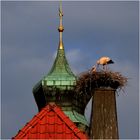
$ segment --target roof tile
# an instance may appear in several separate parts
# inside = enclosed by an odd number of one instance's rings
[[[54,104],[49,104],[41,110],[38,114],[33,117],[31,121],[24,126],[13,139],[87,139],[87,138],[86,134],[85,134],[77,128],[77,127],[63,112],[59,107]]]

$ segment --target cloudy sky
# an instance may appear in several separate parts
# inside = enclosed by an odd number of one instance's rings
[[[91,68],[99,57],[104,56],[110,56],[115,62],[115,64],[110,66],[110,69],[120,72],[129,79],[125,92],[120,92],[116,98],[117,100],[117,108],[120,138],[129,139],[138,138],[138,131],[139,125],[138,121],[139,109],[138,82],[139,68],[138,64],[139,50],[139,40],[138,36],[139,32],[138,14],[139,6],[138,1],[124,1],[126,2],[118,1],[115,2],[111,1],[98,2],[94,1],[86,2],[76,2],[63,2],[64,22],[64,27],[65,29],[63,35],[65,49],[67,58],[71,67],[75,74],[82,72]],[[20,129],[38,112],[37,107],[33,97],[32,90],[33,86],[45,75],[46,75],[52,66],[58,45],[59,35],[57,30],[59,22],[58,11],[59,2],[46,2],[48,1],[40,2],[17,2],[19,1],[11,2],[6,1],[1,3],[2,13],[2,47],[1,51],[2,57],[2,138],[10,138],[16,135],[19,129]]]

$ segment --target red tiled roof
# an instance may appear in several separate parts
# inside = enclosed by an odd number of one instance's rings
[[[31,121],[26,124],[18,133],[13,139],[87,139],[87,138],[86,134],[85,134],[77,128],[77,127],[63,112],[59,107],[54,104],[49,104],[41,110],[38,114],[33,117]]]

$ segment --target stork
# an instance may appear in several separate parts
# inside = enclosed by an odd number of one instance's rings
[[[105,57],[102,57],[98,60],[97,60],[96,64],[97,62],[97,66],[102,65],[103,65],[103,69],[107,69],[107,64],[113,64],[114,63],[109,57],[103,56]]]

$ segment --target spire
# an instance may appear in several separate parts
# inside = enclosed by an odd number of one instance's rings
[[[59,13],[60,23],[58,28],[59,34],[59,49],[64,49],[62,38],[62,34],[64,30],[64,28],[62,22],[63,15],[62,8],[62,1],[60,1]]]
[[[60,1],[59,12],[59,20],[60,18],[58,30],[59,32],[59,44],[57,52],[57,56],[56,57],[53,65],[50,71],[47,76],[45,76],[43,81],[42,83],[44,86],[57,87],[60,89],[68,89],[73,88],[74,85],[75,87],[76,77],[71,70],[71,69],[68,63],[67,59],[65,55],[65,52],[62,38],[62,34],[64,30],[64,28],[62,22],[63,15],[62,8],[62,1]]]

